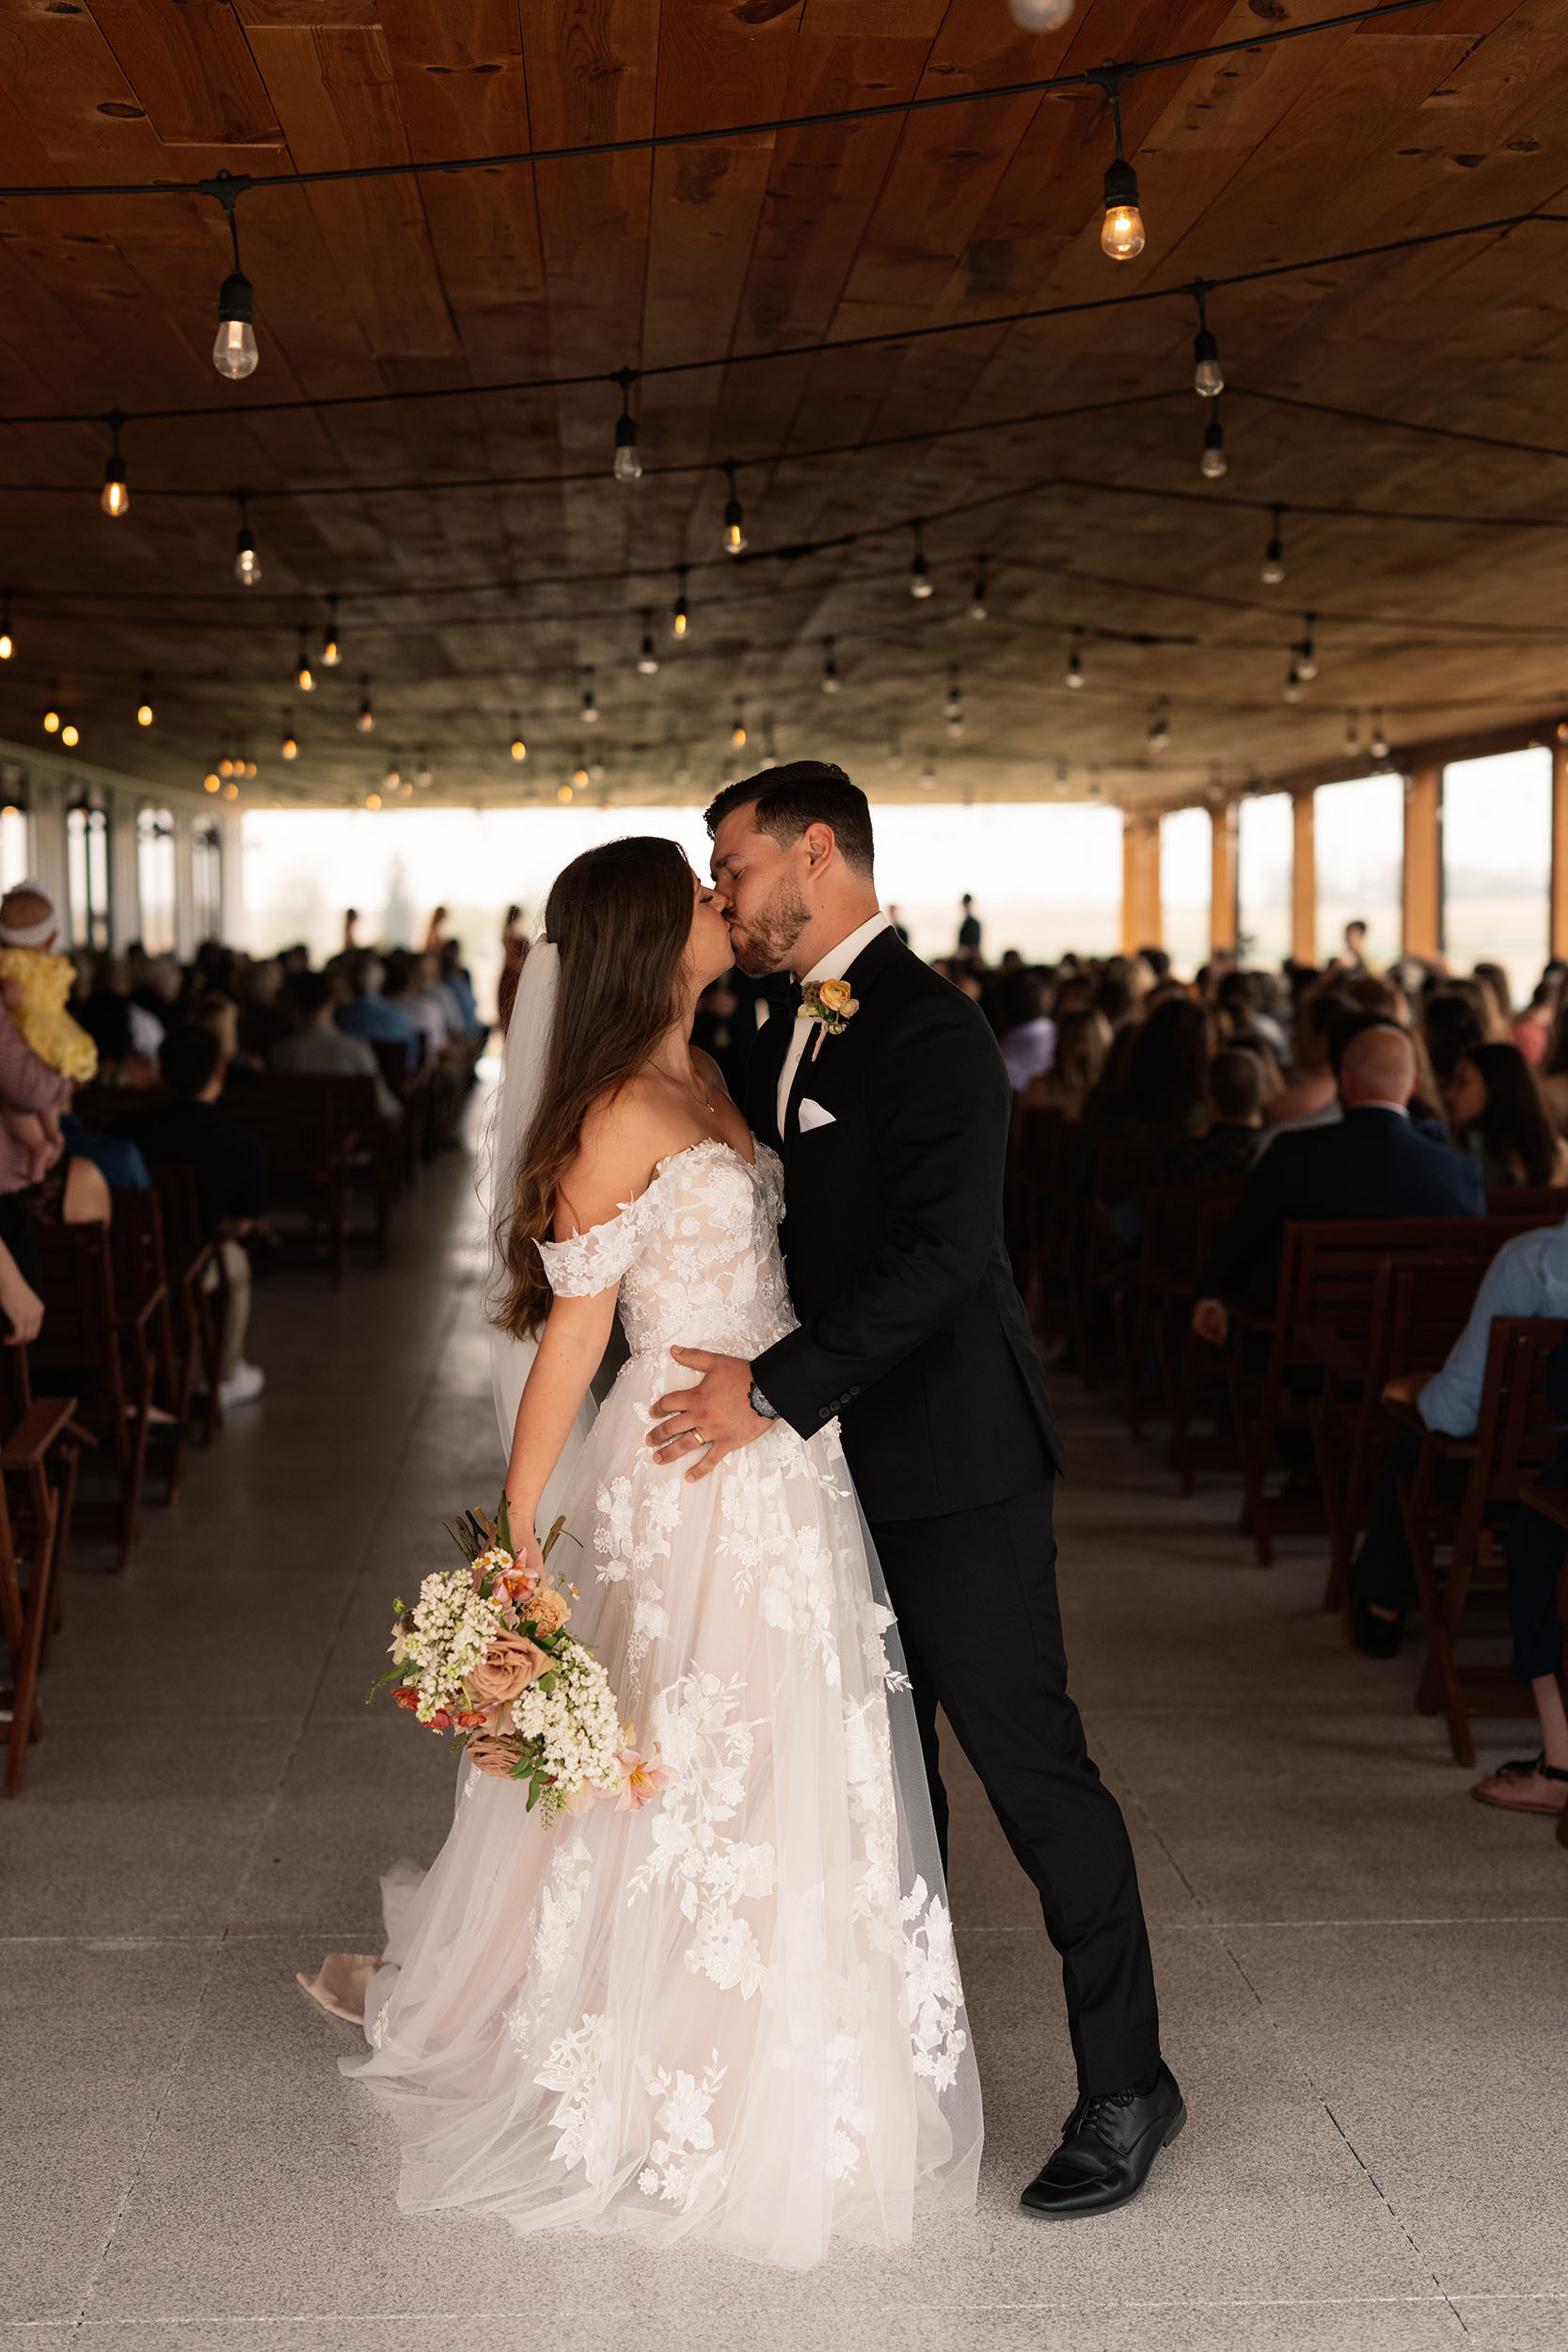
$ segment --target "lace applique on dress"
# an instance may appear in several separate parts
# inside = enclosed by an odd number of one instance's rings
[[[708,2112],[728,2071],[715,2050],[700,2082],[690,2074],[677,2069],[673,2074],[644,2056],[638,2058],[639,2073],[649,2096],[662,2101],[653,2119],[662,2137],[652,2142],[648,2161],[638,2176],[638,2186],[644,2194],[690,2211],[710,2181],[721,2186],[727,2174],[724,2152],[717,2146]]]
[[[526,2056],[533,2052],[540,2024],[568,1956],[573,1932],[580,1917],[592,1871],[592,1853],[579,1831],[565,1838],[554,1855],[548,1878],[541,1887],[533,1909],[528,1968],[516,1998],[504,2014],[512,2041]]]
[[[671,1690],[659,1693],[651,1711],[650,1733],[672,1780],[651,1822],[651,1851],[631,1876],[628,1905],[656,1886],[680,1885],[680,1910],[695,1930],[684,1955],[688,1971],[705,1974],[721,1990],[737,1989],[746,1999],[760,1989],[768,1973],[753,1928],[734,1910],[736,1902],[766,1898],[774,1890],[776,1868],[773,1847],[724,1836],[718,1826],[732,1820],[744,1803],[754,1741],[752,1724],[733,1719],[744,1687],[696,1668]]]

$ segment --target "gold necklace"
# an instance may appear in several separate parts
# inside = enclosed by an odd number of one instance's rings
[[[714,1112],[714,1104],[706,1098],[705,1094],[700,1093],[684,1080],[671,1073],[664,1073],[692,1099],[699,1101],[705,1112],[712,1116]]]

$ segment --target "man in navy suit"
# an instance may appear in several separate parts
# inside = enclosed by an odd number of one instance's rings
[[[1246,1295],[1265,1313],[1273,1311],[1285,1223],[1299,1219],[1479,1216],[1486,1209],[1480,1163],[1451,1147],[1430,1141],[1413,1131],[1406,1105],[1416,1083],[1415,1051],[1405,1031],[1391,1025],[1368,1028],[1350,1041],[1341,1065],[1338,1094],[1345,1117],[1336,1125],[1279,1135],[1259,1160],[1200,1273],[1193,1324],[1199,1336],[1218,1345],[1227,1337],[1228,1318],[1222,1297]]]

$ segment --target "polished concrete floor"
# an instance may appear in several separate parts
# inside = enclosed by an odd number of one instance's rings
[[[851,2255],[800,2278],[697,2256],[650,2259],[595,2239],[515,2240],[500,2226],[397,2213],[391,2128],[335,2072],[351,2030],[309,2006],[293,1977],[328,1948],[374,1944],[380,1867],[436,1849],[451,1797],[447,1758],[364,1692],[382,1666],[388,1600],[443,1549],[437,1518],[495,1489],[498,1455],[476,1293],[477,1225],[466,1165],[449,1159],[401,1219],[392,1267],[352,1274],[341,1294],[293,1275],[261,1293],[253,1344],[270,1389],[194,1470],[175,1512],[151,1511],[142,1551],[123,1582],[77,1565],[26,1792],[0,1814],[0,2351],[423,2352],[436,2341],[569,2352],[1506,2352],[1568,2346],[1568,1858],[1545,1824],[1476,1807],[1435,1724],[1409,1711],[1414,1668],[1352,1659],[1314,1606],[1321,1570],[1308,1548],[1260,1574],[1229,1531],[1229,1493],[1177,1502],[1153,1453],[1133,1452],[1099,1399],[1061,1383],[1074,1475],[1060,1498],[1070,1655],[1094,1748],[1129,1813],[1155,1944],[1167,2047],[1193,2119],[1139,2204],[1098,2222],[1055,2228],[1023,2217],[1015,2201],[1071,2100],[1059,1986],[1030,1892],[969,1783],[957,1788],[953,1902],[987,2097],[988,2153],[977,2215],[902,2259]],[[1484,1755],[1518,1751],[1520,1726],[1495,1725]]]

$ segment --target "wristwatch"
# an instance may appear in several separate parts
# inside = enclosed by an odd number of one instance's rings
[[[749,1391],[749,1402],[752,1410],[760,1416],[771,1420],[779,1418],[778,1410],[768,1402],[753,1378]]]

